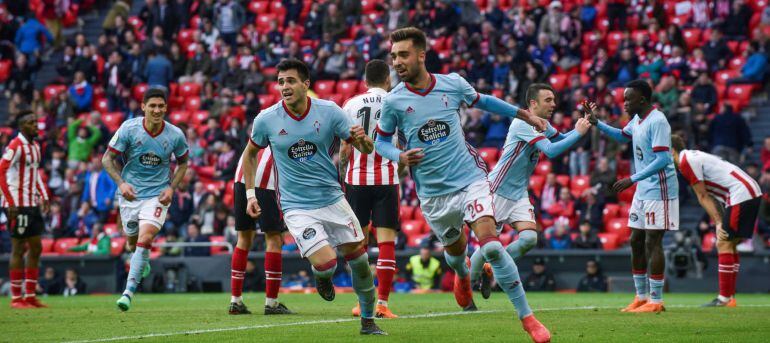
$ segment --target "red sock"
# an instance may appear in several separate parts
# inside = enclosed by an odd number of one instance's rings
[[[25,298],[34,298],[36,295],[36,289],[39,273],[39,268],[27,268],[25,275]]]
[[[737,252],[733,254],[734,266],[734,271],[732,281],[732,295],[734,296],[737,291],[737,279],[739,272],[740,266],[739,259],[740,261],[739,255]]]
[[[282,273],[282,256],[280,252],[266,252],[264,264],[266,281],[266,298],[272,299],[276,299],[281,285]]]
[[[718,269],[719,291],[719,295],[726,298],[731,297],[734,293],[734,268],[735,263],[734,259],[734,255],[729,253],[718,254]]]
[[[242,294],[243,285],[244,281],[245,271],[248,255],[248,251],[236,247],[232,256],[231,267],[231,292],[232,296],[236,297],[240,297]]]
[[[388,301],[392,286],[393,279],[396,271],[395,252],[395,242],[383,242],[378,245],[379,249],[379,255],[377,263],[376,272],[378,283],[378,300]]]
[[[12,300],[22,299],[22,285],[24,278],[24,271],[21,269],[11,269],[9,273],[10,275],[11,290]]]

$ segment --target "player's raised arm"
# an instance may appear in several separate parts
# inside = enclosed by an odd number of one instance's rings
[[[540,118],[526,110],[515,106],[493,96],[482,94],[478,95],[478,100],[474,106],[480,109],[497,114],[503,115],[512,118],[517,118],[534,127],[540,132],[546,131],[548,127],[548,123],[546,119]]]
[[[597,105],[592,102],[586,102],[584,106],[586,117],[590,123],[598,128],[602,132],[609,137],[614,140],[621,143],[627,143],[631,141],[632,133],[628,132],[630,129],[630,125],[628,125],[623,129],[618,129],[609,125],[598,119],[596,112],[597,110]]]
[[[591,126],[587,119],[581,117],[577,122],[574,130],[567,134],[560,140],[556,142],[552,142],[541,135],[533,144],[542,152],[546,154],[549,158],[553,158],[561,154],[573,145],[583,136],[587,133]]]

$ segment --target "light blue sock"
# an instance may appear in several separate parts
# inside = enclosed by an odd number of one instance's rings
[[[646,272],[644,273],[638,273],[634,272],[633,275],[633,279],[636,292],[636,295],[639,300],[646,300],[648,297],[648,280]]]
[[[477,249],[470,257],[471,264],[470,269],[470,278],[472,284],[479,280],[482,274],[483,270],[483,266],[486,261],[481,250],[482,249]]]
[[[469,274],[468,267],[466,263],[466,256],[467,256],[465,251],[461,254],[457,256],[451,255],[444,250],[444,255],[447,263],[455,272],[460,278],[463,278]],[[483,262],[481,265],[483,266]]]
[[[518,238],[510,244],[505,249],[514,261],[521,257],[536,246],[537,242],[537,232],[533,230],[524,230],[519,232]]]
[[[357,295],[361,309],[361,318],[374,318],[375,290],[372,273],[369,265],[368,254],[365,253],[355,258],[347,261],[351,269],[352,277],[352,285]]]
[[[142,280],[142,273],[145,266],[149,261],[150,249],[137,246],[135,251],[132,255],[130,262],[130,267],[124,293],[132,298]]]
[[[650,294],[650,303],[661,303],[662,301],[664,283],[664,279],[662,277],[658,279],[649,278]]]
[[[512,258],[507,254],[500,241],[494,240],[487,243],[480,249],[484,255],[485,259],[489,262],[492,268],[495,278],[500,286],[505,292],[517,311],[519,320],[531,314],[532,311],[528,304],[516,265]]]

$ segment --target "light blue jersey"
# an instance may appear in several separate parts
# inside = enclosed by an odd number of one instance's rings
[[[282,101],[261,112],[254,121],[250,143],[262,148],[270,145],[274,159],[278,186],[276,190],[280,201],[281,209],[285,212],[292,209],[317,209],[334,204],[343,197],[338,171],[332,160],[332,155],[340,139],[349,141],[352,122],[339,106],[330,101],[308,98],[308,109],[303,117],[295,117],[285,106]]]
[[[514,201],[527,196],[527,190],[530,177],[534,171],[540,156],[540,151],[535,145],[538,141],[546,139],[546,135],[537,131],[530,125],[519,119],[514,119],[510,125],[501,157],[489,175],[492,193]],[[559,136],[558,132],[549,126],[548,132],[552,137]]]
[[[632,139],[635,172],[641,171],[651,163],[655,152],[670,151],[671,143],[671,128],[664,114],[655,108],[642,120],[637,114],[622,130],[622,134]],[[638,181],[635,196],[641,200],[669,200],[678,198],[678,183],[673,160],[660,171],[647,178]]]
[[[383,100],[382,112],[378,125],[378,135],[391,136],[397,129],[405,135],[407,142],[404,151],[416,148],[422,148],[425,155],[420,164],[410,169],[415,182],[418,196],[423,198],[439,196],[455,192],[479,180],[486,178],[486,166],[476,150],[465,141],[458,111],[462,102],[472,107],[478,100],[480,94],[464,79],[455,73],[446,75],[431,74],[431,84],[426,90],[416,90],[402,82],[393,89]]]
[[[123,155],[125,163],[121,175],[123,180],[134,187],[137,199],[146,199],[156,197],[165,189],[169,187],[171,174],[170,165],[172,154],[178,159],[187,155],[189,150],[185,136],[181,129],[165,121],[161,130],[157,135],[151,135],[144,127],[144,117],[137,117],[124,122],[109,142],[108,149],[115,153]]]

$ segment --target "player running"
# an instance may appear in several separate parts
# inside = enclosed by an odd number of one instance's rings
[[[698,150],[686,150],[685,140],[675,134],[672,138],[672,152],[675,164],[693,189],[701,205],[716,225],[717,237],[719,296],[703,307],[736,307],[735,293],[737,276],[739,268],[739,257],[736,247],[742,239],[751,238],[755,227],[761,202],[762,192],[758,183],[738,167],[715,156]]]
[[[628,178],[617,181],[613,186],[613,190],[618,193],[638,183],[630,209],[628,225],[632,230],[630,241],[632,252],[632,271],[636,294],[635,300],[621,311],[626,312],[651,312],[658,313],[666,310],[662,299],[664,282],[665,260],[662,243],[662,239],[666,231],[678,229],[679,219],[678,182],[670,150],[671,140],[671,131],[670,126],[664,114],[652,105],[652,88],[645,80],[635,80],[628,83],[624,91],[624,110],[634,118],[621,130],[610,126],[596,118],[596,103],[587,103],[588,119],[609,137],[621,143],[632,142],[633,150],[635,173]],[[650,269],[649,282],[647,276],[648,262]]]
[[[375,315],[381,318],[398,318],[388,309],[388,301],[396,268],[395,257],[395,242],[398,230],[400,230],[399,211],[399,190],[398,163],[384,158],[378,153],[365,154],[351,148],[347,143],[343,142],[340,149],[340,170],[344,172],[346,197],[362,226],[365,235],[369,237],[369,222],[376,230],[376,235],[379,251],[376,272],[378,283],[378,297]],[[391,81],[388,66],[384,61],[375,59],[367,63],[365,70],[365,81],[369,91],[349,99],[342,108],[356,125],[361,125],[368,136],[375,137],[377,122],[381,113],[382,99],[390,88]],[[352,312],[354,316],[360,316],[360,306],[356,306]]]
[[[591,126],[587,119],[581,118],[576,122],[575,129],[563,135],[549,125],[545,133],[538,132],[531,126],[519,119],[514,119],[511,123],[502,156],[489,175],[491,190],[494,194],[495,215],[498,222],[497,231],[500,235],[504,223],[512,225],[519,233],[517,240],[507,246],[506,250],[514,261],[536,246],[538,233],[535,219],[534,208],[530,201],[527,191],[529,180],[539,159],[541,150],[549,158],[554,158],[568,149],[587,133]],[[529,86],[526,95],[526,101],[529,111],[541,118],[548,120],[556,109],[556,93],[550,85],[537,83]],[[478,249],[471,255],[471,283],[480,290],[484,298],[489,298],[491,290],[491,277],[490,266],[484,263],[482,251]]]
[[[164,117],[167,111],[167,100],[164,90],[152,88],[145,92],[141,106],[145,116],[131,119],[123,123],[111,139],[102,160],[106,171],[118,186],[119,194],[118,198],[119,210],[129,250],[133,251],[125,290],[117,302],[119,309],[126,312],[130,309],[133,296],[142,280],[147,276],[150,252],[153,240],[164,224],[171,200],[188,167],[188,146],[183,132],[177,127],[165,121]],[[172,154],[176,160],[176,166],[173,177],[169,178]],[[121,170],[117,160],[122,157],[126,164]]]
[[[410,167],[417,189],[423,214],[435,234],[444,246],[446,261],[456,273],[454,292],[458,304],[466,310],[474,310],[466,253],[466,239],[462,225],[467,222],[480,241],[483,255],[490,264],[499,283],[515,307],[525,329],[536,343],[550,341],[550,333],[534,316],[528,304],[515,263],[505,251],[497,236],[492,196],[487,178],[486,166],[476,150],[465,142],[458,111],[462,103],[511,117],[517,117],[543,131],[548,127],[546,121],[494,97],[479,94],[458,74],[436,75],[428,73],[425,67],[426,36],[421,30],[411,27],[393,31],[390,36],[393,65],[402,81],[385,97],[377,130],[376,149],[382,156]],[[397,128],[407,136],[406,152],[392,145],[392,137]]]
[[[273,167],[274,161],[269,147],[260,151],[257,157],[257,166],[254,192],[263,213],[257,220],[248,215],[246,210],[247,206],[246,188],[244,180],[243,165],[244,155],[241,155],[236,171],[236,176],[234,186],[234,208],[238,240],[232,257],[231,268],[231,301],[228,313],[232,315],[243,314],[251,314],[243,302],[242,292],[248,256],[256,233],[256,225],[258,221],[260,229],[265,235],[265,242],[266,248],[264,265],[266,285],[266,291],[264,315],[289,314],[294,313],[277,300],[282,278],[282,257],[283,233],[286,229],[277,202],[275,187],[275,173]]]
[[[37,135],[37,119],[31,110],[23,110],[18,117],[19,134],[11,140],[0,161],[0,187],[3,197],[3,206],[8,222],[11,235],[12,251],[9,263],[11,302],[11,308],[18,309],[48,307],[37,299],[35,291],[39,274],[39,263],[42,247],[40,236],[44,229],[43,214],[49,211],[49,196],[47,187],[39,173],[42,157],[40,146],[34,140]],[[25,251],[27,251],[26,264],[24,258]],[[24,296],[22,296],[22,283],[24,287]]]
[[[337,266],[335,247],[344,255],[352,271],[353,287],[357,294],[361,307],[361,334],[372,335],[386,335],[374,322],[374,311],[375,299],[373,277],[369,266],[362,229],[352,209],[344,198],[337,170],[332,161],[332,155],[339,139],[346,140],[357,149],[365,153],[373,152],[373,143],[360,126],[354,126],[339,106],[330,101],[311,99],[306,95],[310,82],[308,68],[304,63],[295,59],[284,59],[277,65],[279,86],[283,100],[263,111],[254,121],[250,142],[245,149],[242,166],[248,203],[246,212],[254,218],[260,215],[261,210],[253,188],[256,171],[256,158],[259,150],[271,146],[278,184],[276,192],[286,225],[297,243],[302,256],[308,259],[312,266],[319,295],[329,302],[336,296],[332,279]]]

